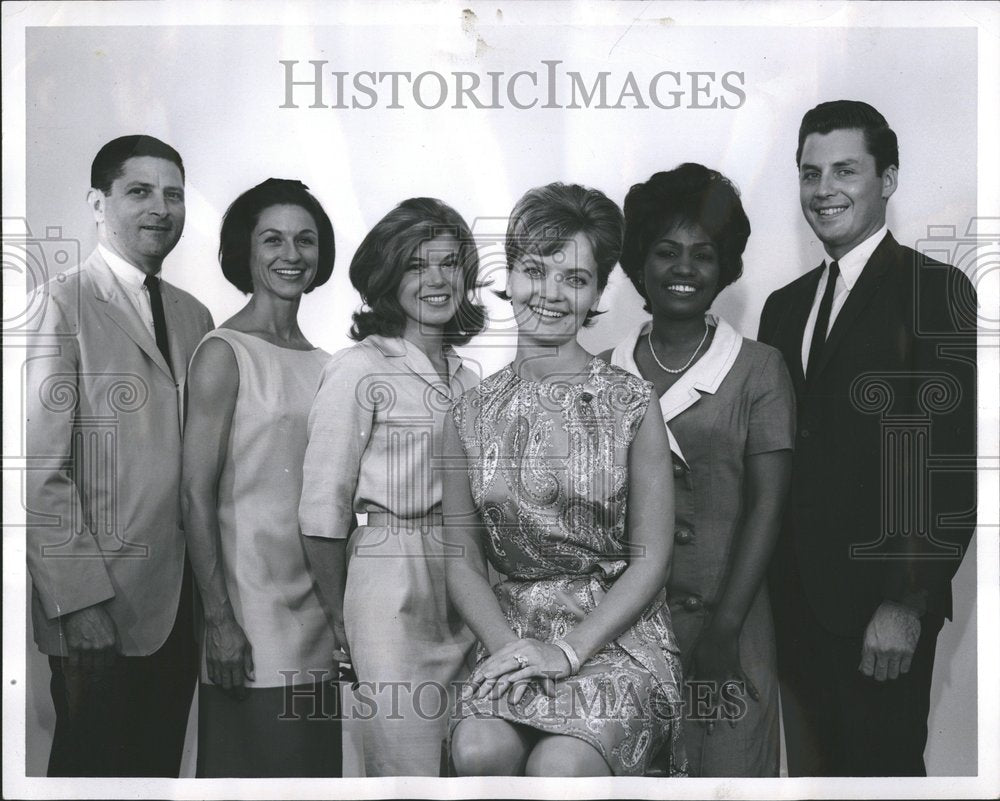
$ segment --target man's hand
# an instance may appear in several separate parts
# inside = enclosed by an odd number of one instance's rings
[[[899,675],[908,673],[921,629],[919,614],[908,606],[885,600],[875,612],[866,630],[859,669],[863,674],[881,681],[896,679]]]
[[[91,673],[110,668],[113,664],[119,646],[116,627],[113,620],[101,603],[63,615],[61,621],[67,648],[70,668],[87,673]]]

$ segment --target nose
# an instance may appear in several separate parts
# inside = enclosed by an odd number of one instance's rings
[[[440,265],[433,264],[428,266],[424,274],[426,284],[433,286],[439,286],[446,283],[443,270]]]
[[[285,241],[282,250],[281,256],[284,261],[294,263],[300,259],[300,254],[297,246],[294,240],[290,239]]]
[[[559,300],[563,298],[565,294],[565,282],[562,275],[553,271],[548,274],[544,280],[542,288],[544,300]]]
[[[823,171],[816,185],[816,195],[822,197],[829,197],[834,193],[833,182],[830,172],[826,171]]]
[[[163,192],[149,191],[149,211],[159,216],[167,216],[170,212]]]
[[[681,254],[676,260],[673,265],[672,272],[677,275],[684,276],[690,276],[695,274],[695,270],[692,261],[692,254],[685,250]]]

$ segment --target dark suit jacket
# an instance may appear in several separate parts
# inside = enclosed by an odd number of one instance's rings
[[[820,621],[831,633],[860,637],[876,608],[885,599],[926,606],[926,611],[951,617],[950,583],[975,526],[975,291],[961,272],[900,245],[889,234],[875,249],[835,321],[815,376],[807,383],[802,369],[801,351],[804,329],[822,271],[822,265],[769,296],[761,316],[759,339],[782,351],[794,382],[798,411],[794,468],[784,525],[769,574],[776,602],[793,602],[794,594],[786,594],[797,575],[804,595]]]

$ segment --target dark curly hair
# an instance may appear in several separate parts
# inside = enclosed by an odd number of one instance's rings
[[[458,241],[464,292],[455,316],[444,326],[444,339],[448,344],[463,345],[485,329],[487,318],[484,307],[472,300],[475,290],[479,288],[478,278],[479,264],[478,251],[469,226],[458,212],[438,199],[421,197],[403,201],[381,219],[364,238],[353,258],[349,270],[351,283],[361,296],[364,306],[353,315],[353,324],[349,333],[352,339],[360,341],[372,334],[393,337],[401,336],[406,326],[406,315],[397,298],[399,286],[411,259],[421,244],[440,236],[451,235]]]
[[[622,268],[645,301],[644,310],[651,311],[643,279],[644,266],[649,249],[664,233],[680,225],[697,224],[709,236],[719,253],[720,272],[716,295],[742,275],[742,256],[751,232],[750,223],[741,203],[739,191],[733,183],[720,173],[697,163],[684,163],[672,170],[655,173],[648,181],[632,186],[624,200],[625,232],[621,261]]]
[[[505,248],[508,273],[520,258],[527,254],[544,257],[556,252],[578,233],[583,233],[589,241],[597,268],[597,280],[599,291],[604,289],[621,252],[624,221],[620,208],[600,191],[575,184],[553,183],[527,191],[518,201],[511,213],[506,234]],[[605,312],[588,311],[583,326],[592,325],[594,319]],[[506,291],[494,293],[505,301],[511,299]]]
[[[319,244],[317,272],[306,293],[327,282],[332,274],[335,257],[335,242],[332,223],[318,200],[308,191],[308,187],[298,180],[270,178],[240,195],[229,207],[223,218],[220,235],[219,260],[226,279],[246,295],[253,292],[250,258],[251,236],[263,211],[274,206],[287,205],[300,207],[311,215],[316,225]]]

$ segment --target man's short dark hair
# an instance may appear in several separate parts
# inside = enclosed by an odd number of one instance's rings
[[[335,256],[335,241],[332,223],[319,201],[308,191],[308,187],[298,180],[270,178],[240,195],[230,206],[223,217],[220,235],[219,260],[226,279],[247,295],[254,291],[250,263],[251,236],[263,211],[274,206],[288,205],[301,208],[311,215],[317,227],[318,245],[317,272],[306,293],[327,282],[332,274]]]
[[[806,138],[812,133],[827,134],[835,130],[849,129],[860,130],[863,134],[867,150],[875,159],[876,174],[881,176],[888,166],[899,167],[899,160],[897,136],[881,113],[865,102],[850,100],[838,100],[823,103],[808,111],[803,118],[799,130],[796,163],[800,167],[803,147]]]
[[[183,182],[185,175],[183,163],[178,152],[169,145],[154,137],[146,135],[128,135],[111,140],[100,149],[94,159],[91,169],[91,187],[96,188],[106,195],[110,194],[112,183],[123,174],[125,162],[130,158],[146,156],[165,159],[175,164],[180,171]]]

